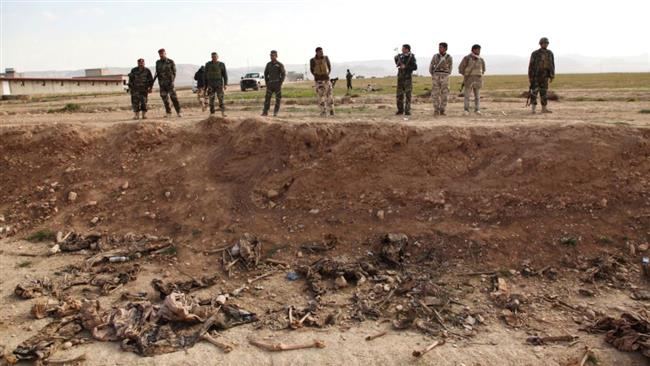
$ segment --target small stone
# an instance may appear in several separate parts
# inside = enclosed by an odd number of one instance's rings
[[[95,206],[97,205],[97,201],[89,201],[87,205],[88,206]]]
[[[303,257],[303,253],[300,251],[298,251],[296,255],[297,255],[298,258],[302,258]]]
[[[129,182],[127,181],[125,182],[121,185],[121,189],[123,190],[127,190],[129,187]]]
[[[49,249],[49,254],[52,255],[53,255],[60,252],[61,251],[60,246],[59,244],[56,244]]]
[[[395,309],[398,313],[399,312],[403,311],[404,308],[403,305],[399,304],[395,307]]]
[[[73,202],[77,200],[78,194],[76,192],[72,191],[68,193],[68,201]]]
[[[166,191],[164,194],[166,198],[170,198],[171,197],[171,193],[170,191]]]
[[[383,285],[383,289],[385,292],[389,292],[391,288],[390,285],[386,284]]]
[[[312,209],[308,212],[311,214],[315,214],[314,215],[319,213],[321,211],[318,209]]]
[[[227,299],[227,297],[225,295],[221,294],[216,297],[216,302],[221,305],[224,305],[226,303]]]
[[[73,345],[72,342],[68,341],[67,341],[63,343],[62,348],[68,350],[66,349],[70,349]]]
[[[278,197],[279,196],[279,192],[277,190],[271,189],[267,191],[266,195],[268,199],[274,199]]]
[[[649,248],[649,244],[647,243],[643,243],[645,244],[640,244],[638,247],[638,251],[641,252],[646,252]]]
[[[476,324],[476,319],[470,315],[471,316],[467,316],[464,321],[465,323],[466,324],[472,326]]]
[[[379,210],[376,215],[379,220],[383,221],[385,218],[385,214],[384,210]]]
[[[337,288],[343,288],[348,286],[348,284],[346,280],[343,276],[340,276],[335,279],[335,284]]]
[[[99,217],[93,217],[90,221],[93,225],[98,223],[99,221]]]
[[[379,293],[383,291],[383,285],[381,284],[377,284],[373,287],[373,290],[375,293]]]

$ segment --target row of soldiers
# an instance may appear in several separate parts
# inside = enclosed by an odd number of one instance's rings
[[[138,66],[130,71],[128,83],[135,119],[146,118],[148,93],[150,93],[157,78],[167,118],[172,116],[170,99],[178,116],[183,116],[174,85],[176,71],[175,62],[167,57],[165,49],[159,49],[159,58],[156,62],[156,75],[152,76],[151,71],[146,67],[143,59],[138,59]],[[548,108],[547,90],[555,75],[554,57],[552,52],[548,50],[549,40],[545,37],[539,40],[540,48],[532,53],[529,64],[528,74],[530,85],[529,89],[532,112],[536,112],[537,94],[541,95],[542,113],[552,113]],[[224,92],[227,88],[228,78],[225,64],[219,60],[219,55],[213,51],[211,58],[195,75],[198,91],[198,97],[204,112],[206,108],[205,98],[209,98],[210,115],[216,113],[215,98],[217,99],[221,115],[225,116]],[[432,82],[431,95],[433,100],[434,116],[445,116],[449,92],[449,77],[452,71],[453,63],[452,56],[448,54],[448,43],[440,42],[437,53],[433,56],[429,66]],[[485,60],[480,56],[481,46],[474,44],[469,55],[464,57],[459,66],[459,72],[463,77],[464,105],[464,114],[470,114],[470,96],[474,96],[474,112],[480,114],[480,93],[486,68]],[[418,69],[416,59],[409,44],[403,44],[401,53],[393,58],[398,71],[396,96],[397,106],[396,115],[410,116],[411,112],[412,82],[412,73]],[[333,102],[333,85],[330,79],[331,63],[328,56],[324,55],[322,47],[316,47],[314,56],[310,61],[310,70],[315,82],[315,89],[321,116],[334,115]],[[277,116],[280,109],[282,94],[282,86],[286,77],[285,67],[278,59],[277,51],[273,50],[270,54],[270,60],[265,67],[264,76],[267,87],[262,116],[267,116],[270,109],[271,99],[275,96],[273,115]],[[348,69],[346,75],[348,91],[351,88],[352,74]]]

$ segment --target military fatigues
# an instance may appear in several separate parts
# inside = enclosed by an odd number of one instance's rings
[[[141,69],[138,67],[134,67],[128,75],[128,85],[131,96],[131,101],[134,114],[135,113],[147,111],[147,102],[149,90],[153,85],[153,77],[151,72],[148,68],[144,67]]]
[[[541,48],[532,53],[529,64],[528,74],[530,83],[531,101],[531,105],[536,106],[537,102],[537,94],[539,93],[541,99],[541,103],[544,107],[548,104],[547,93],[549,83],[549,79],[553,79],[555,75],[554,54],[549,50]]]
[[[224,85],[227,85],[228,79],[226,68],[224,63],[219,61],[215,62],[209,61],[205,66],[205,84],[209,98],[210,113],[215,113],[215,94],[218,99],[220,111],[225,112],[224,97]]]
[[[449,92],[449,77],[452,71],[453,59],[448,53],[442,54],[439,53],[434,55],[431,61],[429,70],[432,77],[432,86],[431,93],[433,101],[434,114],[444,114],[447,105]]]
[[[404,65],[404,68],[398,68],[397,83],[396,95],[397,109],[397,114],[410,114],[412,91],[412,73],[417,69],[417,65],[415,55],[409,52],[408,54],[401,53],[395,56],[394,59],[396,66]]]
[[[317,101],[321,109],[321,115],[325,115],[329,109],[330,114],[334,115],[333,106],[333,94],[332,85],[329,76],[331,69],[331,64],[327,56],[323,56],[322,58],[315,57],[310,60],[310,69],[315,81],[315,85],[317,96]]]
[[[353,74],[348,71],[346,74],[347,90],[351,90],[352,88],[352,84]]]
[[[171,114],[171,107],[169,103],[170,98],[177,113],[181,113],[181,108],[175,91],[174,84],[176,73],[176,69],[174,61],[168,58],[164,59],[165,60],[160,59],[156,61],[156,72],[159,84],[160,94],[167,114]]]
[[[286,72],[283,64],[277,61],[272,63],[272,61],[267,63],[264,73],[266,88],[265,100],[263,110],[263,114],[267,114],[270,108],[271,99],[274,93],[275,97],[274,115],[278,114],[280,107],[282,95],[281,93],[282,85],[286,76]]]
[[[197,98],[202,108],[202,111],[205,111],[206,107],[206,102],[207,97],[205,85],[205,69],[203,65],[194,75],[194,80],[197,81]]]
[[[464,110],[469,113],[469,102],[470,96],[473,92],[474,96],[475,112],[480,112],[480,90],[482,86],[482,76],[485,72],[486,68],[484,59],[472,52],[468,55],[464,57],[459,66],[459,73],[463,75],[464,95]]]

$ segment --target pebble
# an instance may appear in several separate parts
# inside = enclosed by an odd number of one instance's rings
[[[383,289],[385,292],[389,292],[391,288],[390,285],[386,284],[383,285]]]
[[[226,295],[222,294],[216,297],[216,302],[219,304],[224,305],[226,303],[227,299]]]
[[[171,197],[171,193],[170,191],[166,191],[164,194],[166,198],[170,198]]]
[[[319,213],[321,211],[318,209],[312,209],[308,212],[311,214],[315,214],[314,215]]]
[[[343,288],[348,286],[348,284],[346,280],[343,276],[340,276],[335,279],[335,284],[337,288]]]
[[[277,190],[271,189],[269,190],[268,190],[266,195],[268,199],[273,199],[278,197],[279,196],[279,192]]]
[[[385,212],[383,210],[379,210],[376,215],[378,219],[383,221],[385,218]]]
[[[94,217],[90,220],[91,224],[97,224],[99,222],[99,218],[98,217]]]
[[[60,252],[61,251],[60,246],[59,244],[56,244],[50,248],[49,251],[50,255],[53,255]]]
[[[64,350],[65,349],[69,349],[73,346],[72,343],[73,342],[67,341],[65,342],[64,342],[62,346]]]
[[[78,194],[76,192],[72,191],[68,193],[68,201],[73,202],[77,200]]]
[[[129,187],[129,183],[127,180],[126,182],[122,184],[121,189],[123,190],[127,190]]]

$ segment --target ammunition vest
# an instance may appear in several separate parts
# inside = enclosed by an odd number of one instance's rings
[[[329,69],[327,65],[327,59],[325,55],[323,58],[314,58],[314,74],[317,75],[329,75],[330,70]]]

